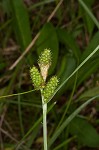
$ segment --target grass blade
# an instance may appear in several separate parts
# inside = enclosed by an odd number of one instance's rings
[[[85,4],[82,0],[78,0],[79,2],[88,14],[91,18],[99,30],[99,23],[93,14]]]
[[[29,93],[35,91],[37,89],[34,89],[32,90],[20,93],[12,94],[8,95],[0,96],[0,99],[4,98],[8,98],[9,97],[21,95]]]
[[[31,30],[30,28],[29,15],[27,10],[24,4],[23,0],[10,0],[11,7],[13,20],[13,27],[15,34],[17,40],[20,46],[22,52],[23,52],[25,48],[29,45],[32,40]],[[27,56],[27,57],[30,64],[32,64],[32,58],[34,58],[30,55]]]
[[[49,100],[48,102],[52,99],[57,92],[62,88],[60,87],[63,87],[66,82],[80,69],[93,55],[99,50],[99,44],[90,55],[80,64],[68,78],[60,85],[52,96]]]
[[[65,120],[56,133],[54,133],[54,134],[50,140],[49,141],[48,148],[52,147],[51,146],[61,133],[66,127],[73,119],[74,117],[75,119],[75,117],[83,108],[87,106],[90,102],[99,97],[99,95],[96,96],[92,97],[94,98],[91,98],[84,103],[77,109]]]

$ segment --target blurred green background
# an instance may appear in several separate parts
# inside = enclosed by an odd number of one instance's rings
[[[95,0],[45,0],[0,0],[0,96],[16,93],[20,93],[34,89],[29,74],[30,67],[37,64],[39,54],[46,48],[50,48],[52,52],[52,65],[49,71],[49,77],[53,75],[57,75],[59,79],[59,84],[63,83],[77,67],[99,44],[99,1]],[[43,149],[42,119],[42,108],[40,93],[38,90],[27,94],[0,99],[0,150],[39,150]],[[69,116],[83,103],[89,99],[99,94],[99,50],[85,64],[57,93],[48,105],[48,116],[47,120],[48,130],[48,143],[50,143],[50,139],[54,134],[67,118]],[[68,125],[56,140],[52,144],[50,149],[57,150],[99,150],[99,105],[98,98],[85,107]],[[26,54],[27,48],[32,41],[31,47]],[[17,59],[18,63],[13,68],[13,63],[14,65]],[[25,52],[26,55],[19,60],[19,59]],[[57,9],[57,11],[53,11]]]

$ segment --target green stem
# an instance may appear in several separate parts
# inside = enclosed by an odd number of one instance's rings
[[[47,150],[47,124],[46,120],[47,108],[47,103],[44,103],[43,106],[43,132],[44,146],[44,150]]]
[[[47,120],[46,122],[47,118],[46,120],[47,112],[47,103],[44,102],[44,98],[42,92],[42,88],[41,90],[42,102],[43,116],[43,138],[44,146],[44,150],[47,150]]]

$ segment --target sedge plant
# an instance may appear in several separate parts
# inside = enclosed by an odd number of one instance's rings
[[[58,82],[57,76],[54,76],[50,78],[48,82],[46,81],[48,74],[49,67],[51,66],[51,51],[49,49],[45,49],[41,54],[39,57],[38,63],[39,69],[39,71],[37,67],[33,66],[30,70],[30,74],[34,88],[38,90],[40,90],[42,99],[42,103],[43,115],[43,132],[44,150],[47,150],[47,118],[46,120],[47,112],[47,104],[51,98],[55,91],[58,85],[59,80]]]
[[[99,44],[84,60],[71,74],[68,78],[66,78],[64,82],[60,84],[60,86],[58,86],[58,83],[59,82],[56,76],[52,77],[47,83],[46,81],[48,74],[48,70],[51,65],[51,53],[49,49],[46,49],[44,50],[39,58],[38,64],[40,69],[40,72],[37,67],[33,66],[30,70],[30,74],[33,84],[34,88],[33,90],[21,93],[14,94],[1,96],[0,95],[0,99],[4,98],[9,97],[26,94],[32,92],[36,90],[40,90],[41,92],[42,99],[43,117],[43,126],[44,144],[44,150],[47,150],[47,129],[46,118],[47,108],[47,104],[53,97],[61,88],[80,68],[96,53],[99,49]],[[48,145],[48,150],[54,142],[59,136],[64,129],[80,111],[92,101],[97,98],[99,97],[99,95],[97,95],[89,99],[85,102],[72,113],[62,124],[63,125],[60,125],[58,129],[50,139]],[[20,147],[20,146],[28,135],[32,132],[35,127],[34,125],[26,134],[22,139],[16,146],[16,147]],[[42,118],[42,115],[41,117],[37,123],[36,125],[40,123]],[[51,109],[53,106],[50,108]],[[57,89],[57,85],[58,87]]]

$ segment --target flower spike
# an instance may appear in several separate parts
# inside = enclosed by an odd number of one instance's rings
[[[56,88],[57,88],[58,82],[59,82],[56,76],[55,76],[51,78],[46,85],[43,91],[44,102],[47,103],[51,97],[54,93]]]
[[[45,65],[43,66],[50,65],[51,65],[51,53],[50,49],[45,49],[41,54],[41,56],[39,58],[39,65]]]
[[[44,81],[41,75],[38,70],[34,65],[30,70],[30,74],[34,88],[40,89],[43,85],[44,83]]]
[[[43,76],[43,78],[45,82],[47,77],[49,66],[50,68],[51,62],[51,51],[49,49],[45,49],[41,54],[40,58],[39,56],[39,61],[38,62],[41,72],[42,78]]]

